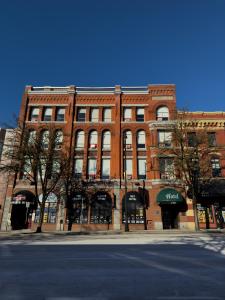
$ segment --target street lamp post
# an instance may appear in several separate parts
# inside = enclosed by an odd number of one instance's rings
[[[126,166],[127,168],[126,162],[127,164],[126,159],[126,142],[127,136],[125,132],[123,138],[123,143],[124,149],[123,147],[124,157],[124,176],[125,192],[125,204],[124,202],[125,206],[125,232],[128,232],[129,230],[128,217],[127,200],[127,177]]]

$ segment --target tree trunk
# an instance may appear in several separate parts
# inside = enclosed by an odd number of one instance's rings
[[[42,200],[40,212],[40,217],[36,231],[36,233],[41,233],[42,231],[42,227],[44,216],[45,202],[43,198]]]

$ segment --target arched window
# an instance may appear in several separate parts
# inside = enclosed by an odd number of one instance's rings
[[[89,148],[95,149],[97,148],[98,140],[98,135],[96,130],[92,131],[91,130],[89,137]]]
[[[137,132],[137,148],[146,148],[146,138],[145,131],[143,130],[141,130]]]
[[[48,149],[49,143],[49,131],[47,130],[43,130],[41,133],[41,142],[43,149]]]
[[[76,148],[84,148],[85,136],[84,132],[85,131],[81,130],[77,132],[76,137]]]
[[[63,141],[63,132],[61,130],[57,130],[55,133],[55,149],[57,150],[61,149]]]
[[[129,192],[123,197],[122,206],[122,222],[125,223],[126,219],[126,210],[127,212],[127,219],[128,223],[134,224],[136,223],[137,224],[144,223],[144,202],[143,195],[137,192]],[[126,200],[126,204],[125,206],[125,202]]]
[[[30,130],[28,134],[28,145],[34,144],[36,139],[36,131],[34,130]]]
[[[124,141],[124,146],[126,146],[126,149],[131,149],[132,147],[132,132],[130,130],[126,130],[128,131],[125,131],[123,136],[124,140],[123,143]]]
[[[112,222],[112,200],[110,196],[107,192],[100,191],[96,193],[92,196],[91,203],[90,222],[90,223],[99,224],[111,224]]]
[[[104,131],[103,133],[102,140],[102,148],[105,149],[110,149],[111,147],[111,135],[110,131],[106,130],[108,131]]]
[[[156,119],[160,121],[170,120],[169,119],[169,111],[167,107],[166,106],[162,106],[158,108],[156,114]]]

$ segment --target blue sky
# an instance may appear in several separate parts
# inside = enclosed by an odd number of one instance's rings
[[[79,86],[113,86],[117,84],[125,86],[140,86],[157,83],[174,83],[177,87],[177,104],[179,108],[186,108],[190,110],[225,111],[225,0],[62,0],[0,0],[0,76],[1,100],[0,123],[11,121],[13,113],[18,114],[22,95],[25,85],[41,86],[45,85],[60,86],[73,84]]]

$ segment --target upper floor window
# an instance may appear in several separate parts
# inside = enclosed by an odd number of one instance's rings
[[[212,175],[214,177],[220,177],[221,175],[221,170],[219,158],[213,158],[211,159]]]
[[[145,131],[143,130],[141,130],[137,132],[137,148],[146,148],[146,138]]]
[[[124,170],[126,173],[127,178],[130,179],[132,178],[133,171],[132,164],[132,159],[126,159],[125,164],[125,170]]]
[[[81,122],[85,122],[86,116],[86,109],[84,108],[78,108],[77,113],[77,121]]]
[[[43,121],[51,121],[52,113],[52,108],[44,108],[43,117]]]
[[[63,141],[63,132],[61,130],[57,130],[55,133],[55,149],[57,150],[61,149]]]
[[[166,106],[162,106],[157,109],[156,118],[157,120],[162,121],[169,120],[169,111],[167,107]]]
[[[104,108],[103,111],[103,122],[111,122],[111,108]]]
[[[97,108],[92,108],[91,110],[90,117],[90,121],[93,122],[98,122],[99,120],[99,109]]]
[[[187,133],[187,142],[189,147],[195,147],[197,144],[197,137],[196,132],[191,132]]]
[[[109,179],[110,177],[110,158],[103,158],[102,161],[101,176],[102,179]]]
[[[30,144],[28,145],[35,144],[36,138],[36,131],[34,130],[30,130],[28,134],[28,144]]]
[[[38,121],[39,113],[40,112],[39,108],[35,107],[32,107],[30,112],[30,116],[29,120],[33,122],[34,122]]]
[[[57,108],[56,111],[56,121],[63,122],[65,119],[65,108]]]
[[[98,140],[98,134],[96,130],[92,131],[91,130],[89,137],[89,148],[95,149],[97,148]]]
[[[82,177],[83,169],[83,159],[81,158],[76,158],[75,161],[74,171],[74,175],[76,178],[80,178]]]
[[[84,133],[85,132],[81,130],[77,132],[76,137],[76,144],[75,142],[76,148],[84,148],[85,137]]]
[[[42,130],[41,137],[41,141],[43,149],[48,149],[49,143],[49,132],[48,130],[44,130],[43,132]]]
[[[105,131],[103,132],[102,141],[102,146],[103,150],[105,149],[107,150],[111,148],[111,135],[110,131]]]
[[[144,122],[144,108],[137,108],[136,111],[136,121],[139,122]]]
[[[88,161],[88,178],[90,179],[94,179],[96,177],[97,169],[97,160],[94,158],[89,158]]]
[[[209,132],[207,133],[208,139],[209,148],[210,147],[215,147],[216,145],[216,133],[214,132]]]
[[[124,139],[123,144],[124,142],[124,147],[127,149],[131,149],[132,147],[132,132],[130,130],[126,130],[128,131],[125,131],[123,137]]]
[[[146,159],[140,158],[138,158],[138,179],[146,179]]]
[[[174,177],[174,162],[172,158],[159,158],[159,162],[160,178],[163,179],[173,179]]]
[[[172,133],[168,131],[167,131],[162,130],[158,131],[158,146],[161,147],[171,147],[172,137]]]
[[[130,108],[124,108],[123,111],[123,121],[131,121],[132,117],[132,109]]]

